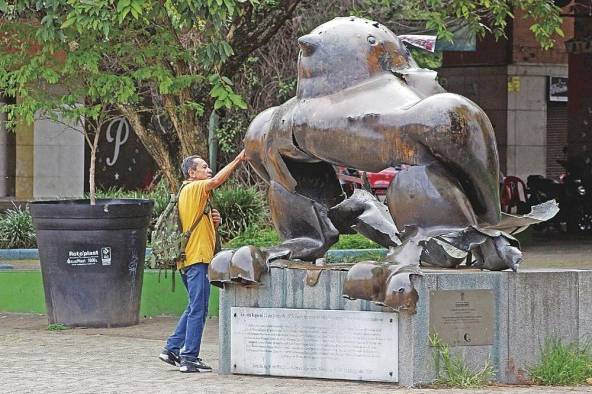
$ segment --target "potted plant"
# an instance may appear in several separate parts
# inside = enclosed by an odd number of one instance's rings
[[[114,95],[106,82],[103,91],[96,90],[100,76],[86,57],[64,56],[64,49],[52,48],[53,42],[44,47],[35,45],[38,28],[35,24],[16,23],[12,29],[5,27],[9,33],[5,46],[9,51],[2,54],[0,63],[5,72],[1,85],[4,93],[17,97],[16,104],[3,106],[3,111],[7,112],[9,125],[21,121],[32,122],[40,118],[49,118],[54,122],[82,133],[90,148],[90,199],[73,199],[32,202],[30,208],[36,230],[49,324],[60,323],[71,326],[111,327],[138,324],[147,232],[154,201],[135,199],[96,199],[95,162],[98,143],[103,125],[117,115],[112,111]]]
[[[96,152],[102,126],[113,118],[105,103],[102,104],[63,108],[60,116],[72,119],[71,115],[78,116],[83,125],[82,131],[91,151],[89,175],[90,199],[42,201],[32,202],[30,208],[36,230],[49,322],[77,326],[88,326],[105,327],[133,325],[139,323],[139,314],[147,233],[154,201],[137,199],[96,199],[95,172]],[[59,119],[55,113],[52,117],[57,123]]]

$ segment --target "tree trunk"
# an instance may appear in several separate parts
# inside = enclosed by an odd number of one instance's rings
[[[96,184],[95,180],[96,172],[96,155],[100,134],[100,126],[95,131],[90,153],[89,178],[89,189],[90,205],[96,205]]]
[[[180,143],[180,151],[182,158],[192,155],[200,155],[207,163],[208,159],[208,145],[205,132],[205,128],[200,124],[195,114],[188,111],[181,113],[177,112],[181,105],[177,101],[181,102],[190,100],[191,98],[187,92],[180,92],[177,97],[169,95],[162,95],[165,110],[171,121]]]
[[[130,123],[134,131],[148,152],[156,162],[166,181],[170,191],[176,193],[182,178],[180,169],[181,164],[169,150],[166,141],[163,136],[149,130],[144,126],[138,114],[134,108],[129,108],[119,104],[118,109],[127,119]]]

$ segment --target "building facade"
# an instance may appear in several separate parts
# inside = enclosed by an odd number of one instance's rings
[[[42,199],[72,197],[81,197],[83,193],[84,171],[84,138],[81,125],[47,119],[40,116],[31,124],[19,122],[14,130],[8,130],[6,126],[6,114],[2,113],[0,119],[0,199],[25,201],[36,199]],[[10,103],[11,98],[0,98],[0,106]]]
[[[573,37],[574,31],[573,18],[565,18],[562,28],[565,33],[565,39],[559,39],[553,49],[546,51],[540,48],[530,30],[528,22],[518,12],[507,30],[507,38],[496,41],[491,35],[478,40],[475,52],[444,52],[443,67],[439,70],[440,82],[449,91],[461,94],[471,99],[484,109],[490,118],[495,129],[500,156],[500,167],[504,175],[514,175],[526,180],[527,175],[536,174],[557,178],[564,170],[557,161],[564,158],[568,142],[568,118],[567,99],[568,57],[565,42]]]

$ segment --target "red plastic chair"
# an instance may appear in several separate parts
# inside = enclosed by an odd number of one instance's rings
[[[521,206],[524,206],[527,197],[526,194],[526,184],[519,177],[513,176],[506,176],[503,181],[500,200],[502,211],[508,213],[517,213]]]

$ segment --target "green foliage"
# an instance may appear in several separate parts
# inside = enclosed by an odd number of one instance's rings
[[[216,131],[220,150],[224,153],[229,154],[235,154],[237,150],[237,145],[243,146],[240,140],[244,134],[248,126],[247,120],[241,116],[227,118]]]
[[[339,236],[339,241],[331,247],[334,249],[369,249],[382,248],[381,246],[365,237],[359,234],[343,234]]]
[[[384,24],[390,18],[402,27],[408,26],[414,31],[420,30],[419,26],[423,25],[426,31],[437,34],[440,40],[452,41],[453,35],[450,28],[455,26],[464,25],[468,26],[472,31],[482,35],[489,32],[498,37],[504,36],[508,22],[514,17],[513,11],[521,10],[530,21],[531,25],[530,29],[543,48],[547,49],[553,46],[556,37],[562,37],[560,9],[554,5],[553,0],[432,0],[410,1],[376,0],[368,0],[355,3],[350,14],[376,20],[376,15],[385,15]]]
[[[226,113],[266,103],[271,95],[274,106],[294,94],[295,85],[293,61],[297,58],[294,36],[290,41],[290,58],[281,57],[276,47],[268,46],[264,54],[254,51],[275,42],[277,34],[301,34],[337,15],[354,14],[380,20],[398,32],[436,32],[440,39],[452,39],[450,28],[462,23],[482,34],[488,31],[501,37],[514,10],[521,10],[532,21],[531,30],[544,48],[550,47],[555,37],[561,36],[559,8],[555,7],[552,0],[425,0],[417,1],[365,0],[353,2],[318,2],[263,0],[11,0],[0,0],[0,35],[4,50],[0,52],[0,90],[6,95],[19,98],[16,103],[3,106],[1,110],[7,113],[8,126],[13,127],[17,121],[31,122],[38,116],[100,126],[116,110],[129,118],[143,143],[154,156],[170,186],[176,185],[179,176],[173,163],[189,152],[204,155],[208,151],[205,133],[207,118],[214,109]],[[218,132],[224,154],[233,151],[252,116],[247,116],[241,121],[221,128]],[[234,84],[242,78],[245,64],[262,62],[291,72],[254,73],[248,84],[241,89]],[[306,18],[292,18],[298,4],[310,11]],[[151,120],[157,117],[164,120],[167,130],[158,130]],[[437,59],[418,59],[429,68],[436,67]],[[280,27],[291,20],[282,33]],[[259,93],[250,93],[255,85]]]
[[[147,199],[155,201],[151,220],[147,231],[148,235],[148,242],[151,242],[152,232],[159,216],[165,209],[170,199],[170,193],[165,183],[162,179],[150,192],[142,191],[125,190],[120,188],[114,187],[107,189],[98,189],[96,192],[96,199]],[[85,198],[89,198],[88,194]]]
[[[36,248],[36,236],[31,215],[28,209],[24,209],[15,206],[14,209],[7,210],[4,214],[0,214],[0,248],[14,249],[23,248]]]
[[[52,323],[54,324],[49,324],[47,328],[48,331],[61,331],[70,329],[71,328],[61,323]]]
[[[451,355],[449,349],[436,334],[431,334],[429,338],[430,344],[433,348],[433,355],[435,367],[438,377],[433,384],[454,388],[479,388],[487,385],[492,379],[494,375],[494,371],[488,360],[482,370],[474,371],[466,367],[462,359],[458,357]],[[440,375],[443,371],[444,376]]]
[[[8,127],[14,127],[20,120],[30,123],[39,117],[49,118],[69,126],[80,123],[84,125],[85,136],[93,158],[101,127],[114,116],[125,115],[134,126],[135,131],[150,152],[159,152],[154,157],[171,187],[178,182],[179,174],[171,163],[188,152],[204,154],[207,150],[203,117],[205,111],[236,108],[245,109],[247,103],[234,91],[232,80],[225,74],[224,64],[236,53],[231,41],[244,18],[250,19],[254,7],[259,7],[257,0],[163,0],[99,0],[87,1],[65,0],[15,0],[11,2],[0,1],[0,35],[3,39],[0,55],[0,91],[9,96],[18,97],[15,103],[3,106],[0,110],[7,113]],[[154,118],[163,119],[167,129],[155,133]],[[91,204],[94,197],[94,173],[90,166]],[[249,42],[247,50],[252,51],[253,42]]]
[[[124,190],[120,188],[114,187],[106,189],[99,189],[96,194],[98,199],[149,199],[154,201],[154,207],[152,216],[154,220],[156,218],[162,213],[170,198],[170,193],[165,182],[161,180],[150,192]]]
[[[230,239],[234,238],[251,226],[256,226],[265,222],[268,215],[266,211],[265,197],[255,187],[251,186],[247,187],[238,185],[236,183],[230,182],[215,190],[213,194],[212,201],[213,206],[219,211],[223,219],[222,224],[218,230],[223,239]]]
[[[452,41],[453,35],[449,29],[450,25],[466,24],[473,31],[482,35],[488,32],[492,33],[496,37],[505,36],[505,31],[508,23],[514,16],[513,12],[517,10],[524,11],[525,17],[531,21],[531,30],[543,49],[548,49],[552,47],[557,36],[564,37],[560,27],[562,19],[560,15],[560,9],[554,5],[552,0],[542,0],[538,1],[526,0],[476,0],[472,1],[444,0],[428,0],[423,2],[407,2],[408,11],[420,19],[426,20],[426,28],[437,33],[439,39]]]
[[[544,385],[578,385],[587,383],[592,377],[592,352],[589,344],[579,345],[575,343],[564,345],[557,339],[547,339],[542,350],[540,361],[533,367],[529,371],[530,378],[537,384]]]
[[[281,242],[278,234],[273,228],[254,225],[250,225],[241,233],[237,236],[226,243],[224,247],[235,249],[245,245],[251,245],[261,247],[265,247],[277,245]]]
[[[108,0],[86,1],[60,0],[45,1],[18,0],[12,6],[0,1],[0,12],[4,12],[6,22],[0,27],[0,31],[8,33],[6,45],[12,50],[0,53],[0,86],[8,95],[20,97],[19,103],[6,107],[12,121],[18,117],[31,121],[36,111],[61,112],[69,119],[75,119],[82,115],[89,119],[96,119],[96,110],[83,103],[79,98],[87,98],[87,102],[98,102],[116,105],[135,105],[141,103],[146,86],[151,86],[160,95],[185,95],[206,85],[215,109],[246,108],[244,100],[234,92],[230,78],[220,74],[220,68],[234,53],[228,34],[231,22],[241,9],[250,8],[258,2],[241,0],[209,0],[205,1],[181,0],[152,1],[148,0]],[[180,115],[188,111],[201,117],[205,96],[192,100],[185,97],[174,110]],[[46,93],[47,87],[59,84],[64,92],[50,98]]]
[[[237,248],[244,245],[267,246],[277,245],[281,242],[280,238],[276,231],[271,227],[258,225],[248,225],[243,231],[226,243],[225,247],[232,248]],[[359,234],[353,234],[351,235],[340,235],[339,241],[330,248],[332,249],[370,249],[380,248],[382,247]],[[368,253],[368,256],[364,255],[362,259],[375,259],[380,258],[380,254],[374,253]],[[331,260],[335,262],[338,260]],[[344,261],[342,258],[340,261]]]
[[[442,65],[442,53],[440,52],[433,53],[422,50],[421,49],[411,48],[411,52],[414,59],[420,68],[425,68],[435,70],[439,69]]]
[[[286,81],[281,79],[282,78],[277,78],[278,94],[278,100],[281,102],[286,101],[291,98],[295,96],[296,92],[297,82],[297,78],[292,78]]]

